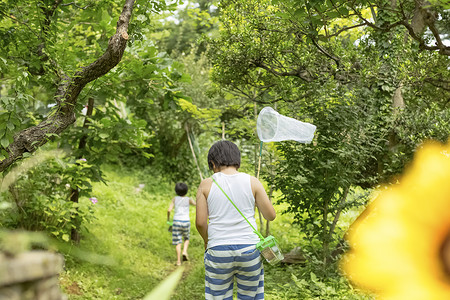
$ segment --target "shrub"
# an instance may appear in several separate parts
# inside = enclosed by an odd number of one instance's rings
[[[96,169],[84,160],[78,160],[74,162],[67,162],[57,159],[53,159],[45,162],[23,174],[10,186],[8,192],[4,192],[3,196],[10,204],[8,208],[0,211],[0,225],[9,228],[19,228],[31,231],[44,231],[57,238],[65,241],[69,241],[72,229],[80,230],[82,226],[90,221],[93,217],[93,203],[88,201],[74,202],[70,201],[71,193],[77,188],[80,192],[80,196],[88,196],[91,190],[91,178],[98,175]]]

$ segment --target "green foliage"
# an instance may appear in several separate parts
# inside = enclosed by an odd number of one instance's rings
[[[101,255],[108,256],[110,262],[107,266],[100,262],[93,263],[85,261],[71,255],[66,256],[66,271],[61,277],[63,287],[72,299],[126,299],[133,298],[142,299],[162,281],[176,269],[175,263],[176,259],[175,249],[171,244],[171,236],[167,229],[166,223],[167,209],[174,194],[173,185],[168,183],[168,180],[154,173],[154,169],[139,170],[122,169],[118,172],[117,166],[112,165],[105,168],[105,178],[108,182],[108,186],[98,183],[93,183],[93,192],[98,200],[95,209],[97,218],[88,226],[89,232],[83,231],[83,238],[80,245],[81,249]],[[201,238],[192,228],[190,248],[189,252],[191,259],[199,258],[203,254]],[[185,275],[198,266],[189,265],[185,270]],[[195,188],[191,188],[188,195],[195,198]],[[136,189],[141,183],[146,185],[140,192]],[[196,283],[203,282],[203,277],[198,277]],[[195,211],[191,209],[191,219],[194,219]],[[70,289],[76,287],[76,291]]]
[[[155,174],[153,167],[144,170],[132,169],[122,169],[118,171],[115,165],[111,165],[104,169],[105,177],[109,182],[108,186],[98,183],[93,183],[93,191],[99,201],[95,208],[97,217],[88,227],[90,233],[84,233],[84,238],[79,247],[85,251],[109,257],[107,265],[98,262],[88,262],[70,254],[66,255],[66,268],[61,277],[62,287],[71,299],[118,299],[143,298],[163,280],[175,270],[176,255],[166,223],[166,212],[173,194],[173,186],[167,183],[167,179]],[[273,267],[265,264],[265,299],[342,299],[367,300],[371,298],[350,287],[349,283],[343,279],[336,269],[336,265],[329,269],[328,278],[323,280],[316,274],[318,266],[316,262],[307,260],[304,265],[280,265]],[[190,261],[184,265],[184,272],[171,299],[183,300],[200,299],[204,297],[204,288],[203,241],[193,226],[195,215],[195,209],[191,209],[191,238],[189,248]],[[271,231],[280,241],[281,247],[286,254],[294,245],[304,247],[302,228],[292,223],[293,219],[292,214],[280,214],[286,204],[275,205],[278,214],[277,218],[271,225]],[[345,213],[346,223],[339,224],[344,230],[358,214]],[[136,191],[136,187],[145,182],[145,186],[140,192]],[[189,190],[188,196],[195,196],[195,187]],[[72,252],[79,248],[73,247]]]
[[[40,120],[53,113],[51,108],[56,102],[54,98],[57,86],[61,81],[103,54],[108,46],[108,39],[116,31],[116,19],[122,9],[124,0],[104,0],[95,2],[89,1],[50,4],[45,1],[37,1],[33,5],[26,1],[2,2],[0,16],[0,34],[2,38],[0,60],[0,75],[2,79],[0,90],[0,159],[7,157],[6,147],[13,141],[13,135],[23,129],[37,124]],[[132,116],[117,116],[118,107],[127,102],[127,97],[137,90],[141,91],[146,90],[145,85],[132,88],[126,82],[139,78],[150,82],[156,79],[173,86],[174,77],[178,76],[184,79],[183,75],[175,69],[173,74],[168,70],[172,65],[172,60],[165,57],[164,53],[158,54],[156,48],[150,49],[151,59],[143,60],[147,57],[149,27],[157,23],[158,12],[174,10],[179,2],[151,1],[136,1],[134,12],[137,16],[131,21],[129,33],[132,40],[131,47],[145,40],[143,47],[138,45],[130,50],[133,55],[124,54],[125,68],[118,69],[90,84],[82,92],[75,113],[79,117],[86,98],[94,98],[96,108],[104,113],[101,119],[106,122],[93,124],[97,128],[83,129],[63,135],[63,145],[75,150],[81,137],[92,132],[101,135],[87,141],[95,144],[93,148],[99,157],[107,146],[115,151],[108,156],[116,158],[118,151],[128,154],[133,150],[143,156],[149,156],[143,149],[148,147],[147,124]],[[135,78],[130,78],[127,70],[135,70]],[[165,87],[157,85],[153,90],[158,92]],[[102,114],[96,113],[97,118]]]
[[[284,268],[268,270],[271,274],[269,283],[266,279],[265,290],[266,288],[265,298],[276,300],[298,299],[311,300],[331,299],[354,300],[371,300],[375,297],[352,288],[348,281],[344,278],[336,274],[328,274],[327,278],[323,279],[308,269],[298,269],[290,266]]]
[[[216,9],[217,1],[201,0],[200,1],[188,2],[183,9],[178,10],[168,19],[164,20],[164,24],[154,35],[161,48],[166,50],[169,54],[187,54],[193,51],[198,58],[206,50],[205,45],[196,41],[204,34],[210,36],[215,35],[219,27],[218,14],[218,10]]]
[[[125,104],[114,100],[108,99],[105,104],[100,103],[96,105],[92,116],[80,118],[80,121],[87,122],[88,126],[76,126],[65,131],[61,137],[60,146],[70,151],[74,157],[83,157],[87,159],[98,168],[105,162],[118,162],[122,156],[134,154],[145,156],[147,155],[145,151],[151,146],[147,143],[151,135],[147,131],[147,125],[146,121],[135,117],[127,112]],[[85,147],[81,148],[79,146],[81,139],[84,139]]]
[[[448,91],[443,79],[449,77],[448,58],[437,52],[420,51],[416,39],[408,38],[406,27],[391,25],[401,18],[401,11],[415,11],[414,3],[408,1],[396,9],[392,9],[390,1],[376,1],[377,11],[371,10],[366,2],[330,1],[259,1],[248,0],[244,1],[222,1],[220,5],[222,26],[218,37],[206,39],[211,47],[208,54],[213,66],[212,79],[223,89],[244,95],[251,101],[276,107],[280,113],[317,125],[316,137],[311,145],[302,145],[291,142],[280,143],[273,155],[275,161],[266,179],[282,192],[281,200],[289,204],[288,211],[294,213],[295,221],[301,225],[311,244],[311,251],[321,244],[322,250],[315,254],[320,261],[328,262],[333,248],[338,245],[344,232],[335,230],[341,214],[352,207],[364,205],[364,199],[356,200],[348,197],[355,186],[369,188],[389,181],[399,173],[411,158],[415,148],[426,139],[432,138],[444,141],[448,138],[448,104],[446,100]],[[427,118],[418,115],[425,110]]]
[[[90,178],[99,176],[96,169],[83,159],[75,162],[67,162],[57,159],[47,161],[21,175],[9,188],[9,193],[4,193],[4,199],[11,204],[10,208],[0,211],[1,226],[12,229],[19,228],[31,231],[43,231],[63,241],[69,242],[72,229],[80,230],[81,224],[86,225],[93,219],[93,203],[87,200],[79,203],[72,202],[70,198],[72,189],[79,189],[82,196],[89,196],[92,188]]]
[[[391,1],[348,1],[264,0],[221,1],[218,10],[211,9],[215,2],[201,1],[178,12],[176,18],[179,23],[166,18],[179,2],[137,0],[129,30],[129,44],[120,64],[106,75],[88,84],[79,96],[75,111],[77,122],[59,136],[47,136],[53,142],[48,146],[66,149],[70,157],[52,160],[21,174],[19,178],[0,199],[1,226],[45,231],[66,242],[72,229],[81,230],[85,238],[81,243],[90,251],[107,255],[116,263],[80,262],[80,257],[67,255],[68,272],[63,275],[64,288],[77,286],[82,296],[71,295],[74,299],[109,299],[142,298],[172,271],[173,250],[167,236],[162,234],[168,201],[172,196],[173,182],[186,181],[194,194],[199,178],[188,142],[190,137],[202,174],[207,176],[206,153],[213,142],[224,137],[238,143],[242,153],[242,171],[252,173],[256,167],[259,142],[255,130],[255,119],[260,108],[269,104],[287,116],[316,124],[317,130],[313,144],[303,145],[292,142],[264,145],[262,174],[271,187],[280,191],[278,212],[287,211],[273,225],[272,230],[285,250],[300,244],[307,261],[303,267],[267,267],[266,280],[267,299],[370,299],[357,294],[337,272],[335,250],[342,251],[341,239],[346,229],[341,219],[365,206],[366,194],[357,187],[369,188],[389,181],[402,171],[420,142],[429,138],[445,141],[450,131],[448,101],[448,57],[425,48],[435,41],[428,30],[417,35],[424,43],[413,40],[402,24],[413,24],[410,19],[396,24],[400,19],[414,16],[416,2],[406,1],[394,9]],[[20,130],[37,124],[54,111],[56,86],[66,74],[70,75],[102,54],[107,46],[123,4],[120,0],[81,1],[60,4],[53,12],[47,1],[0,2],[0,161],[8,156],[6,149]],[[199,299],[203,296],[202,241],[196,233],[192,236],[193,261],[172,298],[177,299]],[[435,28],[445,33],[449,14],[442,6],[429,8],[438,15]],[[94,100],[93,114],[86,117],[83,108],[90,98]],[[110,169],[130,167],[137,174],[116,173]],[[69,201],[73,190],[81,192],[79,204]],[[101,170],[104,163],[112,164],[105,179]],[[147,184],[141,193],[134,188],[141,183]],[[95,205],[86,198],[93,196],[99,200]],[[152,171],[135,171],[144,165]]]
[[[129,29],[130,45],[122,59],[123,63],[106,75],[88,84],[79,97],[74,111],[78,121],[57,137],[57,147],[63,148],[72,156],[72,160],[83,158],[88,159],[91,171],[82,174],[82,170],[75,170],[77,165],[64,167],[64,172],[54,166],[48,166],[47,174],[42,170],[42,177],[54,177],[66,182],[84,196],[86,183],[102,180],[100,168],[104,162],[149,164],[156,151],[150,151],[151,144],[155,142],[155,123],[151,120],[161,111],[171,110],[174,116],[178,112],[177,99],[183,97],[177,86],[177,82],[188,81],[188,77],[179,70],[183,67],[176,63],[164,52],[159,52],[150,39],[151,27],[158,23],[159,13],[176,9],[178,1],[168,4],[164,1],[145,1],[139,0],[135,2],[134,17]],[[25,1],[2,2],[0,17],[0,33],[4,38],[0,45],[0,76],[2,80],[0,91],[0,160],[8,156],[6,149],[13,140],[13,136],[23,129],[35,125],[47,116],[53,114],[55,88],[61,81],[103,54],[108,45],[108,38],[115,33],[117,17],[121,11],[124,0],[103,0],[95,2],[89,1],[50,4],[45,1],[36,1],[35,6]],[[47,198],[64,192],[47,190],[31,181],[30,187],[45,190],[42,202]],[[82,210],[66,203],[67,214],[76,209],[80,215],[76,224],[80,224],[84,217]],[[93,100],[93,114],[87,117],[83,108],[87,100]],[[67,195],[60,195],[56,202],[62,204]],[[20,194],[27,199],[32,196]],[[53,140],[56,136],[48,136]]]
[[[293,214],[296,222],[300,225],[310,244],[308,248],[312,255],[317,257],[322,263],[320,272],[327,270],[326,263],[330,260],[333,249],[341,247],[341,239],[344,233],[336,225],[342,213],[350,209],[363,205],[368,200],[362,195],[353,194],[352,187],[360,180],[371,180],[367,178],[360,178],[361,174],[357,166],[363,165],[371,153],[360,151],[360,145],[365,142],[349,133],[347,137],[351,142],[347,142],[338,134],[321,136],[319,132],[317,145],[300,146],[292,142],[283,144],[278,147],[281,156],[275,167],[276,173],[273,177],[267,177],[275,187],[281,191],[283,195],[278,200],[289,204],[287,211]],[[338,130],[338,126],[330,126],[327,130]],[[327,140],[322,142],[322,138]]]

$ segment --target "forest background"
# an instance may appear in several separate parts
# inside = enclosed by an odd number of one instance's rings
[[[301,249],[302,263],[268,268],[266,292],[274,299],[364,299],[369,296],[353,288],[337,268],[341,254],[348,248],[343,237],[349,225],[370,201],[372,192],[378,187],[395,181],[411,160],[416,149],[428,138],[446,142],[450,131],[449,5],[448,1],[345,1],[265,0],[172,2],[133,0],[66,1],[60,0],[1,0],[0,5],[0,170],[3,176],[0,209],[3,251],[18,252],[37,247],[52,248],[55,242],[66,257],[67,271],[62,276],[62,286],[72,299],[140,299],[171,271],[168,239],[162,237],[165,210],[175,182],[184,181],[190,185],[192,197],[201,178],[210,175],[205,158],[211,143],[223,138],[236,142],[242,151],[242,171],[257,175],[259,140],[256,134],[256,118],[262,107],[271,106],[282,114],[318,126],[312,144],[300,144],[292,141],[263,144],[261,177],[281,217],[272,224],[259,223],[261,232],[281,236],[284,250]],[[195,300],[202,296],[201,250],[180,282],[181,294]],[[140,259],[150,252],[154,254],[144,265],[164,272],[120,269],[108,259],[123,251],[119,262],[133,256],[132,265],[143,265]],[[116,247],[113,242],[134,237],[138,243],[129,248]],[[152,233],[155,227],[155,233],[139,241],[142,232]],[[108,285],[117,277],[119,288]],[[17,240],[17,234],[24,243],[8,242]],[[198,237],[193,233],[193,248]]]

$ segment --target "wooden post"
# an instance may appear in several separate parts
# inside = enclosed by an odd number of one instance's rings
[[[225,140],[225,122],[222,122],[222,140]]]

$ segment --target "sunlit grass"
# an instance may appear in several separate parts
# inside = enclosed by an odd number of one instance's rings
[[[176,256],[174,246],[171,245],[171,234],[166,223],[167,208],[173,196],[173,184],[146,171],[120,171],[111,167],[105,170],[108,186],[101,183],[94,184],[92,195],[98,199],[95,208],[96,219],[87,226],[89,232],[84,232],[80,247],[90,252],[109,256],[114,264],[94,264],[67,256],[66,271],[60,278],[64,290],[70,299],[142,299],[146,295],[175,269]],[[189,251],[190,262],[186,263],[184,273],[171,299],[182,300],[194,300],[204,298],[203,242],[195,228],[195,208],[191,207],[191,237]],[[275,267],[265,265],[265,279],[266,299],[297,299],[302,290],[312,288],[308,286],[303,286],[294,277],[303,275],[303,268],[299,265],[288,266],[282,265]],[[292,225],[293,219],[292,214],[281,214],[287,207],[284,205],[275,205],[278,217],[270,225],[271,234],[276,237],[285,253],[300,245],[303,235],[300,226]],[[195,197],[196,186],[189,188],[188,196]],[[146,185],[139,193],[136,189],[141,183]],[[344,299],[366,299],[355,295],[355,298],[341,298]],[[89,201],[87,198],[80,201]]]
[[[113,266],[93,265],[88,263],[72,260],[67,261],[67,273],[62,277],[69,281],[67,285],[72,285],[74,281],[79,286],[81,295],[68,296],[74,299],[140,299],[169,274],[173,269],[171,262],[173,251],[170,241],[170,234],[167,230],[165,220],[165,212],[171,198],[169,186],[163,182],[156,182],[154,177],[150,183],[144,174],[137,176],[130,174],[118,173],[106,171],[108,186],[99,183],[94,185],[93,194],[98,200],[95,208],[97,218],[92,224],[88,225],[89,232],[84,233],[80,247],[93,252],[110,256],[114,262]],[[136,192],[136,187],[142,183],[147,185],[141,192]],[[149,191],[159,190],[157,195]]]

